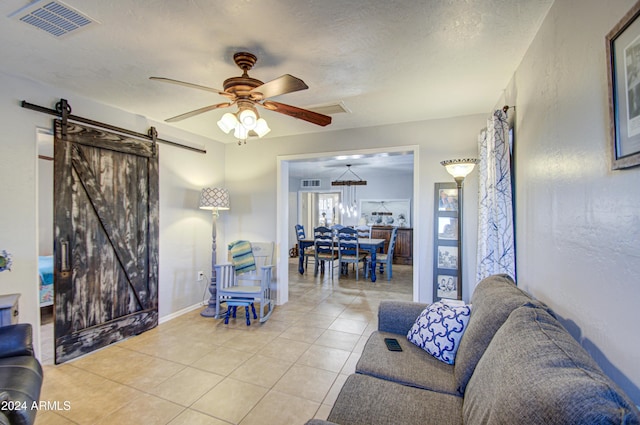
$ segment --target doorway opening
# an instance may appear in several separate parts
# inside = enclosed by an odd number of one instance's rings
[[[280,305],[286,303],[289,298],[289,249],[297,243],[294,228],[298,218],[298,192],[296,182],[292,183],[291,172],[302,164],[303,168],[312,169],[316,174],[324,162],[331,161],[349,160],[351,163],[355,158],[370,165],[382,163],[390,157],[397,157],[407,161],[403,166],[404,170],[409,170],[409,180],[411,185],[409,197],[411,198],[411,217],[419,217],[420,194],[418,189],[419,163],[419,147],[415,145],[383,148],[296,155],[277,156],[277,234],[276,238],[278,250],[278,277],[276,303]],[[412,300],[418,300],[420,296],[419,291],[420,269],[417,265],[411,269],[412,279]],[[414,252],[419,252],[420,238],[415,236],[410,244]],[[415,220],[412,227],[413,234],[419,235],[419,221]],[[344,168],[344,162],[339,167],[334,165],[332,174],[341,173],[340,168]]]
[[[338,211],[338,206],[341,201],[341,192],[299,191],[298,194],[298,224],[302,224],[305,228],[310,230],[318,226],[323,226],[330,227],[336,224],[342,224],[341,216]]]
[[[53,155],[53,133],[51,129],[43,128],[36,128],[37,158],[37,206],[38,228],[37,234],[38,242],[39,299],[40,313],[40,358],[43,364],[54,364],[54,353],[53,324],[54,320],[53,269],[53,197],[54,193],[53,186]]]

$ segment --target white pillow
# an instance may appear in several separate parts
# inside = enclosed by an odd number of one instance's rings
[[[423,349],[438,359],[448,364],[454,364],[455,358],[459,343],[469,319],[471,311],[471,305],[454,306],[448,305],[443,302],[435,302],[427,307],[419,316],[407,335],[407,339],[414,344]]]

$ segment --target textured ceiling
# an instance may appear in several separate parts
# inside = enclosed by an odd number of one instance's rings
[[[414,156],[411,152],[400,152],[362,155],[358,154],[350,155],[330,156],[289,162],[289,176],[293,178],[314,179],[321,179],[325,183],[335,180],[357,180],[358,177],[364,180],[372,179],[374,177],[381,178],[392,175],[396,177],[403,176],[410,179],[413,175]],[[350,169],[353,174],[347,171],[347,165],[351,165]]]
[[[482,113],[492,108],[508,83],[553,1],[549,0],[279,0],[243,0],[137,1],[68,0],[64,3],[100,22],[84,30],[59,39],[7,16],[30,2],[19,0],[5,0],[0,3],[0,71],[44,82],[157,121],[225,100],[217,94],[147,80],[149,76],[161,76],[221,89],[224,79],[242,74],[231,59],[235,51],[248,51],[258,55],[258,62],[249,75],[265,82],[287,73],[303,79],[310,89],[273,98],[280,102],[305,107],[343,101],[351,113],[333,114],[333,123],[324,128],[270,111],[259,110],[273,131],[265,138]],[[223,134],[214,124],[226,110],[220,109],[172,125],[226,143],[236,142],[233,137]]]

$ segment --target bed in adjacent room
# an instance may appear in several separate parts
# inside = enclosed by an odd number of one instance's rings
[[[39,256],[38,261],[38,267],[40,279],[40,307],[48,306],[53,304],[53,284],[54,280],[53,275],[53,256]]]

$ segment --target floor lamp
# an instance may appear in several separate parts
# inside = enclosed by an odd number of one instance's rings
[[[212,248],[211,279],[209,289],[211,296],[208,302],[208,307],[201,312],[201,316],[208,317],[215,317],[217,292],[216,271],[215,273],[216,257],[216,246],[217,220],[220,210],[229,210],[230,206],[229,198],[229,194],[227,190],[223,188],[203,188],[201,192],[199,209],[212,210]]]
[[[458,242],[458,255],[457,262],[458,284],[457,299],[462,301],[462,290],[463,286],[462,275],[463,268],[462,261],[462,231],[463,209],[463,183],[466,176],[474,169],[475,165],[478,161],[477,159],[456,159],[443,161],[441,163],[446,169],[449,174],[451,174],[456,182],[458,191]]]

